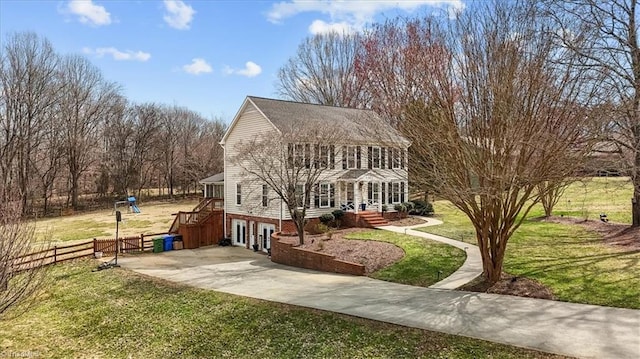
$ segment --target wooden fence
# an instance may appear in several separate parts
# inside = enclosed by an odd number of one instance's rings
[[[70,245],[57,246],[31,253],[15,258],[14,267],[17,272],[30,268],[43,266],[80,258],[95,257],[96,253],[100,252],[105,255],[115,255],[115,239],[95,239]],[[142,252],[153,249],[153,238],[168,233],[155,233],[153,234],[142,234],[139,236],[118,238],[120,253]]]

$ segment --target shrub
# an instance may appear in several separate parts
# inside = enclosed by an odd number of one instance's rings
[[[394,210],[395,210],[400,213],[406,212],[407,210],[405,204],[399,203],[395,205],[394,206]]]
[[[402,204],[406,207],[406,211],[411,212],[414,208],[415,207],[414,202],[409,201]]]
[[[309,233],[313,235],[319,234],[323,234],[325,233],[329,230],[328,226],[322,223],[319,223],[317,224],[309,227]]]
[[[339,209],[335,210],[331,213],[333,215],[334,219],[338,221],[342,219],[343,216],[344,218],[345,212],[343,210]]]
[[[345,214],[345,213],[343,210],[339,209],[332,211],[332,215],[334,216],[334,220],[335,226],[336,228],[340,228],[341,224],[341,221]]]
[[[381,209],[383,213],[388,211],[388,206],[385,204],[383,204],[381,208]]]
[[[414,208],[409,213],[413,215],[422,215],[420,216],[430,215],[434,212],[432,204],[426,201],[420,200],[415,200],[414,203]]]
[[[319,218],[320,222],[325,225],[328,225],[335,220],[335,219],[334,215],[330,213],[328,213],[321,215]]]

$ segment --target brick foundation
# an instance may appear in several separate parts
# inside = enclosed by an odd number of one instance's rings
[[[327,272],[354,275],[364,275],[366,269],[363,265],[340,260],[335,258],[335,256],[303,249],[297,247],[291,243],[282,243],[280,233],[272,234],[271,245],[271,259],[273,262],[297,267]]]

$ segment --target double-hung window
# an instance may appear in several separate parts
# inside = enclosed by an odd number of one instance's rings
[[[269,190],[268,185],[264,184],[262,186],[262,205],[263,207],[267,207],[268,205],[269,199],[268,201]]]

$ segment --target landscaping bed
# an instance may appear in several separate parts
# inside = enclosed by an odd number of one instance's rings
[[[388,266],[398,261],[404,257],[405,253],[402,249],[393,244],[379,241],[369,241],[345,239],[345,235],[352,235],[367,230],[359,228],[353,228],[351,229],[344,229],[335,231],[329,240],[326,234],[318,235],[310,235],[305,237],[305,244],[299,247],[304,249],[311,250],[335,256],[338,259],[349,262],[361,264],[365,266],[365,274],[368,275],[378,270]],[[297,235],[295,239],[297,242]]]

